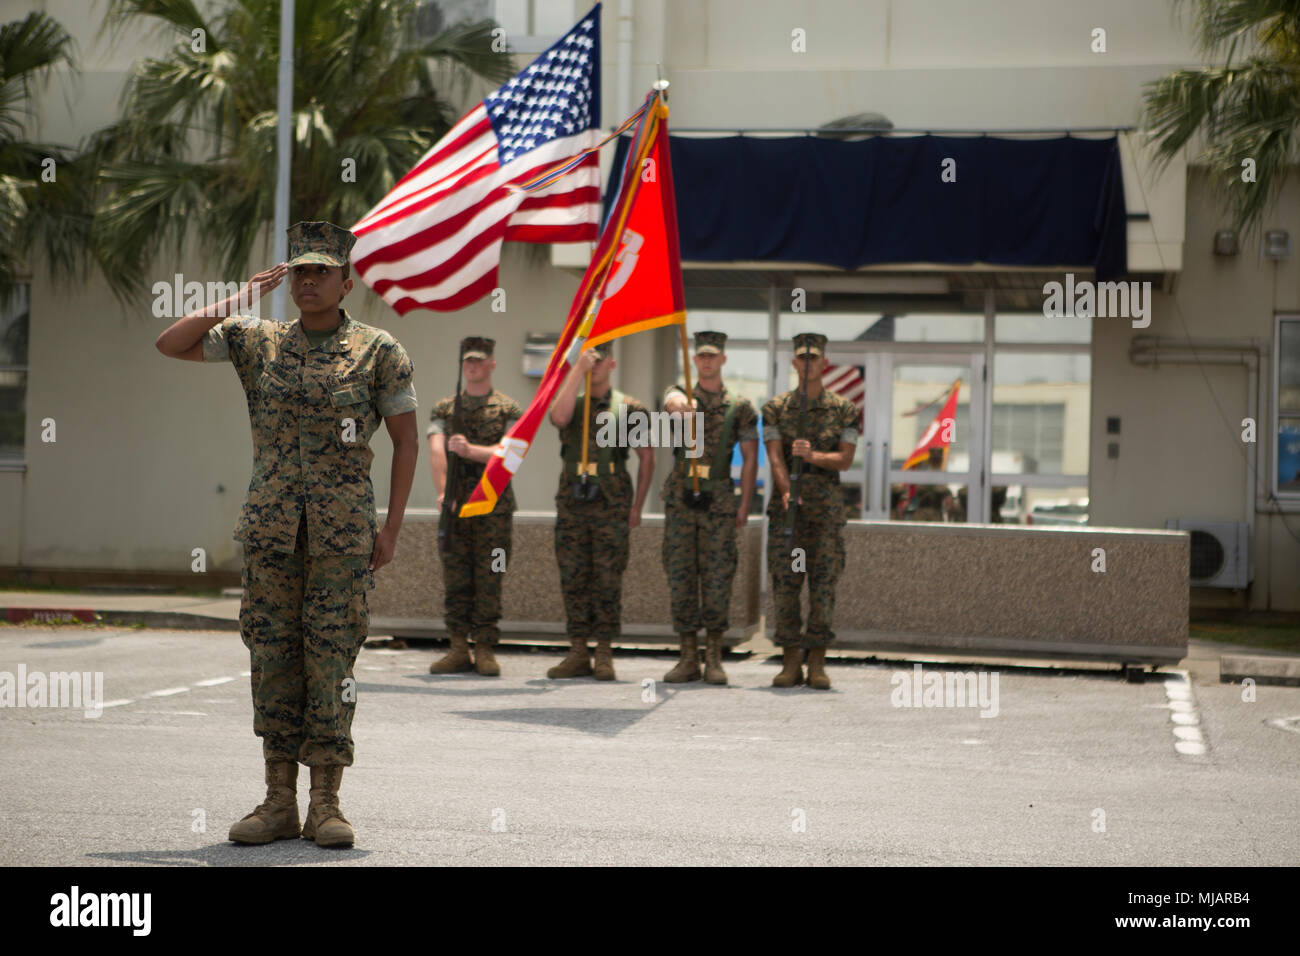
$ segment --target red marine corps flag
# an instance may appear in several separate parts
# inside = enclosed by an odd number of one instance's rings
[[[914,449],[903,464],[903,469],[910,469],[928,463],[931,449],[940,449],[942,453],[942,463],[939,470],[946,468],[948,452],[955,423],[956,409],[961,383],[959,378],[954,384],[941,410],[930,424]]]
[[[668,110],[658,89],[647,97],[622,173],[619,193],[611,208],[589,266],[574,299],[559,342],[531,404],[493,452],[479,485],[461,510],[460,517],[488,514],[521,464],[552,401],[571,365],[581,350],[634,332],[686,322],[667,126]]]

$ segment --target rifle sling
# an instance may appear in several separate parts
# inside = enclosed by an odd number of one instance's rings
[[[627,473],[626,464],[628,449],[615,443],[599,446],[596,467],[596,478],[602,485],[615,475]],[[576,477],[580,469],[582,454],[580,440],[566,443],[561,447],[566,477]],[[616,389],[611,389],[609,396],[609,409],[617,409],[619,432],[625,431],[626,407],[624,394]],[[575,409],[580,408],[585,395],[579,394],[575,400]]]

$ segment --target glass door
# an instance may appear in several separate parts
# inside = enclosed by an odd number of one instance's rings
[[[841,476],[841,485],[850,517],[871,520],[941,521],[950,523],[987,521],[987,447],[985,359],[982,351],[948,351],[898,350],[831,342],[823,385],[853,402],[859,408],[859,437],[852,466]],[[774,369],[777,392],[798,386],[792,365],[792,346],[786,345],[775,350]]]
[[[987,432],[985,398],[985,359],[982,352],[893,352],[877,353],[869,364],[868,424],[862,440],[867,450],[868,505],[865,516],[877,519],[955,523],[986,521]]]

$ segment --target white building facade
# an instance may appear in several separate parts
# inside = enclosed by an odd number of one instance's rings
[[[681,136],[791,136],[848,117],[879,113],[897,130],[1011,138],[1117,137],[1123,166],[1129,281],[1152,283],[1146,326],[1125,317],[1046,317],[1044,285],[1086,268],[916,262],[841,270],[814,262],[688,261],[684,265],[690,331],[714,327],[729,333],[728,383],[757,400],[789,387],[790,336],[808,329],[829,335],[831,361],[862,378],[863,438],[844,486],[860,520],[916,520],[897,509],[900,488],[948,489],[958,503],[949,520],[1060,523],[1136,528],[1193,527],[1194,604],[1300,610],[1300,271],[1296,254],[1242,236],[1236,255],[1215,254],[1215,235],[1230,226],[1202,168],[1177,160],[1157,175],[1138,134],[1144,84],[1200,61],[1190,30],[1167,0],[997,0],[835,0],[814,3],[713,0],[605,0],[602,31],[604,129],[630,114],[660,73],[670,81],[671,128]],[[154,318],[149,300],[123,308],[97,275],[84,284],[55,283],[34,259],[29,285],[4,317],[9,327],[26,320],[25,353],[6,356],[6,396],[21,405],[21,441],[10,439],[0,471],[0,568],[184,573],[201,546],[211,569],[237,571],[242,557],[231,535],[248,480],[251,444],[244,396],[230,368],[166,361],[152,346],[168,319]],[[589,252],[587,244],[533,249],[506,244],[501,275],[505,312],[485,300],[459,313],[397,316],[360,283],[346,304],[356,318],[391,331],[414,359],[421,417],[454,387],[456,342],[469,333],[497,339],[497,387],[526,404],[537,383],[523,368],[528,336],[558,332]],[[71,144],[111,120],[131,65],[165,41],[137,35],[109,45],[79,2],[3,2],[0,20],[43,8],[74,33],[84,58],[80,77],[57,75],[41,96],[38,138]],[[444,16],[478,12],[498,17],[518,50],[539,52],[590,6],[567,0],[442,3]],[[617,342],[617,386],[652,405],[681,371],[677,331],[668,328]],[[959,381],[955,433],[944,471],[921,478],[901,464],[939,408],[935,403]],[[547,424],[514,485],[522,510],[552,511],[559,457],[554,430]],[[1300,179],[1293,178],[1263,224],[1270,231],[1300,234]],[[226,279],[192,258],[155,263],[156,278]],[[378,435],[373,480],[381,508],[388,494],[389,444]],[[409,508],[435,504],[425,448]],[[661,451],[657,486],[670,461]]]

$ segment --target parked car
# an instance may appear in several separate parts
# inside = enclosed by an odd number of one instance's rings
[[[1026,525],[1051,526],[1086,526],[1088,522],[1088,503],[1086,499],[1078,502],[1069,501],[1056,503],[1042,502],[1035,503],[1025,519]]]

